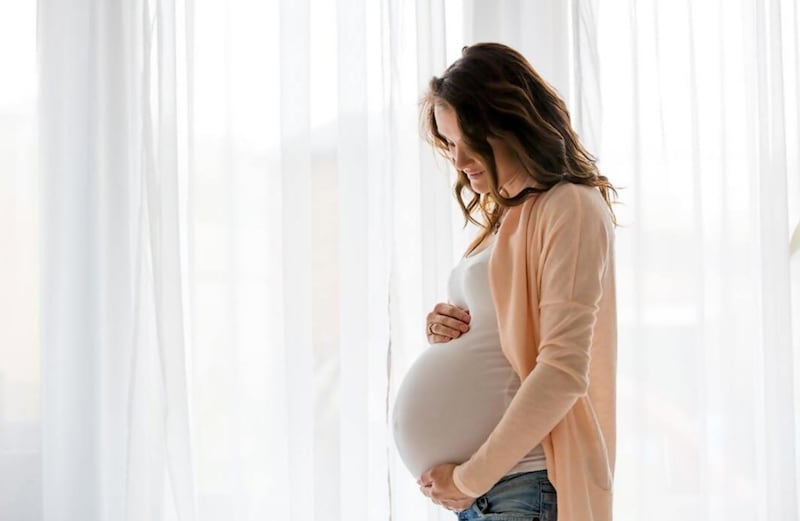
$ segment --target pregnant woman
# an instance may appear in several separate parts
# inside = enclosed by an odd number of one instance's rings
[[[454,192],[465,218],[483,228],[449,276],[447,303],[438,303],[427,318],[427,336],[431,346],[413,363],[399,389],[393,412],[394,435],[399,454],[429,499],[457,513],[458,519],[594,521],[611,520],[615,452],[616,320],[614,269],[614,187],[597,169],[594,158],[581,146],[562,100],[519,53],[502,44],[486,43],[463,47],[462,57],[431,81],[422,107],[428,140],[452,162],[458,173]]]

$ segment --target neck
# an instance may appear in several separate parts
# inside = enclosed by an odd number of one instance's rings
[[[506,197],[511,198],[519,194],[521,190],[529,186],[532,187],[536,186],[536,182],[521,168],[512,178],[507,181],[499,188],[499,192]]]

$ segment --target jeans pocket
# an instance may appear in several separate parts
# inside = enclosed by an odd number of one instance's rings
[[[475,503],[481,515],[478,519],[501,521],[540,521],[541,486],[549,484],[545,475],[537,472],[532,472],[517,475],[498,483]],[[554,491],[552,487],[548,490]]]
[[[540,503],[539,521],[557,521],[557,499],[555,491],[551,486],[544,485],[540,490],[540,498],[539,505]]]

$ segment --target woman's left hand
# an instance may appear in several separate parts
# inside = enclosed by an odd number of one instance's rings
[[[465,495],[458,490],[453,481],[453,473],[454,469],[457,465],[448,463],[435,466],[423,473],[417,481],[423,494],[430,498],[435,504],[439,504],[452,511],[459,512],[467,509],[474,503],[476,498]]]

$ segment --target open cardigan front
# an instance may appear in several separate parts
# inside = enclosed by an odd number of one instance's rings
[[[470,459],[454,468],[454,484],[465,494],[477,498],[490,490],[497,481],[537,444],[542,443],[547,463],[548,477],[556,488],[559,521],[609,521],[612,516],[612,487],[615,457],[616,348],[617,344],[614,248],[614,228],[609,210],[597,188],[562,182],[544,193],[531,196],[520,205],[507,209],[489,261],[489,278],[498,321],[502,349],[522,383],[497,427]],[[533,183],[528,176],[520,176],[503,188],[511,196]]]

